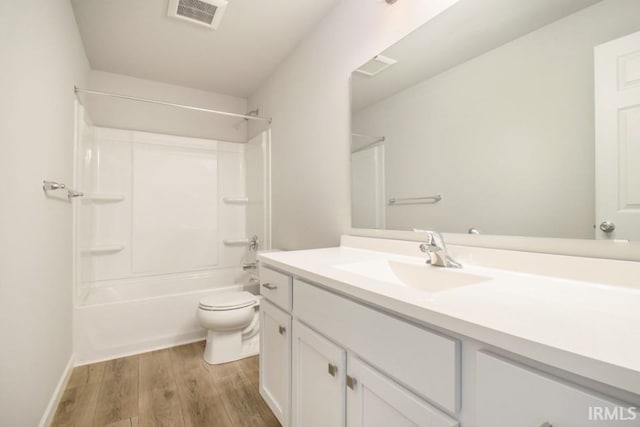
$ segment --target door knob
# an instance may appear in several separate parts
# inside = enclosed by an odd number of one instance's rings
[[[599,224],[599,226],[600,230],[606,233],[610,233],[614,231],[616,227],[615,225],[616,224],[610,221],[606,220]]]

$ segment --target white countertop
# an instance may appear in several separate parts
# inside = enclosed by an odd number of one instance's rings
[[[260,254],[259,258],[262,263],[391,312],[416,321],[436,326],[570,372],[640,395],[640,289],[628,288],[507,271],[466,264],[460,272],[488,276],[489,280],[474,284],[432,293],[370,278],[343,270],[342,264],[389,259],[409,263],[424,263],[424,259],[346,247]]]

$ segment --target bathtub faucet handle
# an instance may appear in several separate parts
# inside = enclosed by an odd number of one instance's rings
[[[259,247],[259,240],[257,235],[253,235],[250,239],[249,244],[249,251],[256,252],[258,252],[257,251]]]

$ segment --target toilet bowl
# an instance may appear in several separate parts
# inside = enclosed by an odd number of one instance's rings
[[[207,330],[206,345],[203,358],[208,364],[219,364],[234,361],[257,354],[259,347],[258,341],[259,337],[259,315],[258,311],[259,297],[247,292],[241,291],[220,293],[207,296],[200,300],[197,316],[201,326]]]

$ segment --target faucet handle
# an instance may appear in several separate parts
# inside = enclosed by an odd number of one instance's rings
[[[249,242],[249,251],[256,252],[258,252],[257,251],[259,247],[259,241],[258,236],[254,234],[250,239]]]
[[[426,245],[432,248],[445,248],[444,240],[440,232],[433,230],[429,230],[413,228],[413,232],[426,233]],[[425,252],[421,246],[421,251]]]

